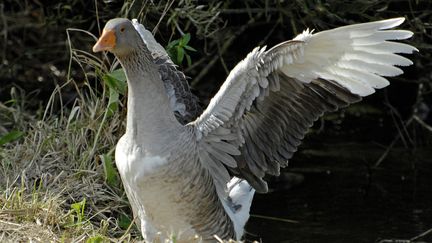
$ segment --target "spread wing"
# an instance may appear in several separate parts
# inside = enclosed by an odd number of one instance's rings
[[[152,54],[154,63],[158,65],[159,69],[159,73],[164,84],[166,92],[169,98],[171,108],[180,124],[185,124],[190,122],[197,118],[201,114],[202,110],[198,99],[191,91],[185,75],[177,69],[176,65],[174,64],[165,50],[155,39],[151,32],[146,29],[143,25],[138,23],[137,19],[133,19],[132,22],[135,28]]]
[[[396,18],[381,21],[352,25],[314,34],[307,30],[290,41],[284,42],[268,50],[264,47],[255,49],[231,71],[227,79],[201,116],[193,122],[197,133],[201,161],[211,172],[216,185],[223,188],[229,178],[226,167],[248,180],[251,185],[260,192],[267,192],[267,185],[263,179],[265,174],[278,175],[280,168],[286,166],[288,161],[296,150],[308,129],[324,112],[333,111],[358,101],[364,96],[374,93],[375,89],[382,88],[389,84],[386,78],[404,73],[397,66],[405,66],[413,64],[410,60],[394,53],[411,53],[418,49],[406,44],[390,41],[410,38],[413,33],[405,30],[388,30],[401,24],[405,18]]]

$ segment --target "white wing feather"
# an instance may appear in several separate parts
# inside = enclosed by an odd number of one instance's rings
[[[303,57],[293,64],[285,65],[281,69],[287,76],[298,79],[303,82],[308,83],[315,79],[320,78],[335,81],[355,94],[362,96],[366,96],[372,94],[376,88],[382,88],[390,84],[383,76],[389,77],[403,74],[402,70],[395,66],[406,66],[412,64],[411,60],[393,53],[411,53],[418,50],[411,46],[400,43],[390,42],[387,40],[400,40],[410,38],[414,33],[404,30],[385,30],[400,25],[404,20],[404,18],[395,18],[386,20],[368,23],[351,25],[313,34],[307,30],[293,39],[305,42],[304,53]]]

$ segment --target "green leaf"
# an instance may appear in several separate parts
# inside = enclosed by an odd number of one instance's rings
[[[115,70],[110,73],[109,74],[114,78],[120,81],[123,81],[125,83],[127,81],[126,74],[125,74],[123,69],[121,68]]]
[[[126,82],[126,76],[123,69],[118,69],[104,75],[103,77],[104,83],[108,86],[109,90],[109,99],[107,109],[107,117],[111,117],[114,113],[118,111],[119,104],[120,102],[119,98],[119,94],[125,95],[127,87]]]
[[[166,50],[171,59],[173,60],[175,64],[180,65],[182,64],[186,55],[187,62],[189,66],[193,63],[192,62],[190,56],[188,58],[186,50],[191,51],[196,51],[193,47],[186,45],[190,42],[191,37],[190,33],[186,33],[179,39],[172,41],[167,45]]]
[[[126,83],[126,76],[123,70],[124,69],[118,69],[110,73],[105,74],[103,77],[103,79],[105,83],[109,88],[113,89],[119,93],[125,96],[127,84]]]
[[[190,46],[186,45],[182,47],[185,49],[191,51],[196,52],[197,50]]]
[[[113,89],[109,89],[109,98],[107,110],[107,117],[110,117],[118,111],[118,107],[120,102],[119,99],[119,93]]]
[[[173,49],[169,49],[168,51],[167,49],[167,52],[169,56],[173,61],[175,56],[175,51]]]
[[[185,55],[187,62],[188,66],[191,66],[192,63],[191,58],[188,54],[185,54]]]
[[[18,102],[17,101],[16,99],[11,99],[2,103],[4,103],[4,105],[14,105]]]
[[[167,50],[171,49],[178,45],[180,43],[180,39],[179,39],[172,41],[169,43],[168,44],[166,47]]]
[[[177,49],[177,60],[178,64],[181,64],[183,62],[184,56],[185,52],[184,54],[184,49],[182,47],[178,46]]]
[[[112,158],[113,157],[107,154],[100,155],[100,157],[103,164],[105,177],[105,180],[108,185],[112,187],[116,187],[119,183],[119,180],[118,175],[113,165],[114,163]]]
[[[118,225],[123,229],[127,229],[130,225],[132,222],[132,220],[127,216],[123,214],[121,214],[118,220]]]
[[[104,237],[100,235],[97,235],[93,236],[87,239],[86,242],[87,243],[97,243],[108,242],[105,237]]]
[[[75,212],[77,219],[77,223],[82,223],[84,220],[84,212],[86,201],[86,200],[84,197],[83,200],[79,202],[72,204],[71,207],[72,211]]]
[[[191,38],[190,34],[188,33],[184,35],[183,35],[180,41],[180,45],[182,46],[186,46],[190,40]]]
[[[24,133],[25,132],[13,130],[6,134],[1,137],[0,138],[0,146],[1,146],[8,143],[15,141],[23,137]]]

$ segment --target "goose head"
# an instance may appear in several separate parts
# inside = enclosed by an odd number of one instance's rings
[[[93,52],[108,51],[118,56],[126,56],[131,53],[138,49],[143,45],[143,41],[130,20],[123,18],[116,18],[108,21],[105,26],[101,35],[97,42],[93,47]]]

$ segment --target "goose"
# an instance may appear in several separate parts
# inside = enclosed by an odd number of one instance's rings
[[[392,77],[404,73],[398,66],[408,66],[414,63],[398,53],[410,54],[418,50],[414,46],[396,41],[410,38],[414,34],[408,30],[393,30],[406,20],[402,17],[366,23],[350,25],[316,33],[307,29],[293,39],[276,45],[268,50],[266,46],[255,48],[233,68],[219,90],[204,110],[198,105],[196,97],[192,95],[184,75],[171,61],[163,48],[145,28],[135,20],[116,18],[107,22],[99,39],[93,47],[93,52],[110,51],[119,60],[126,74],[128,87],[127,113],[125,134],[118,141],[115,153],[115,161],[137,224],[146,242],[163,242],[175,238],[175,242],[215,242],[219,239],[228,240],[241,240],[243,235],[253,197],[255,192],[264,193],[268,191],[265,175],[280,175],[280,168],[286,167],[306,133],[315,121],[324,114],[347,106],[389,85],[389,81],[384,77]]]

